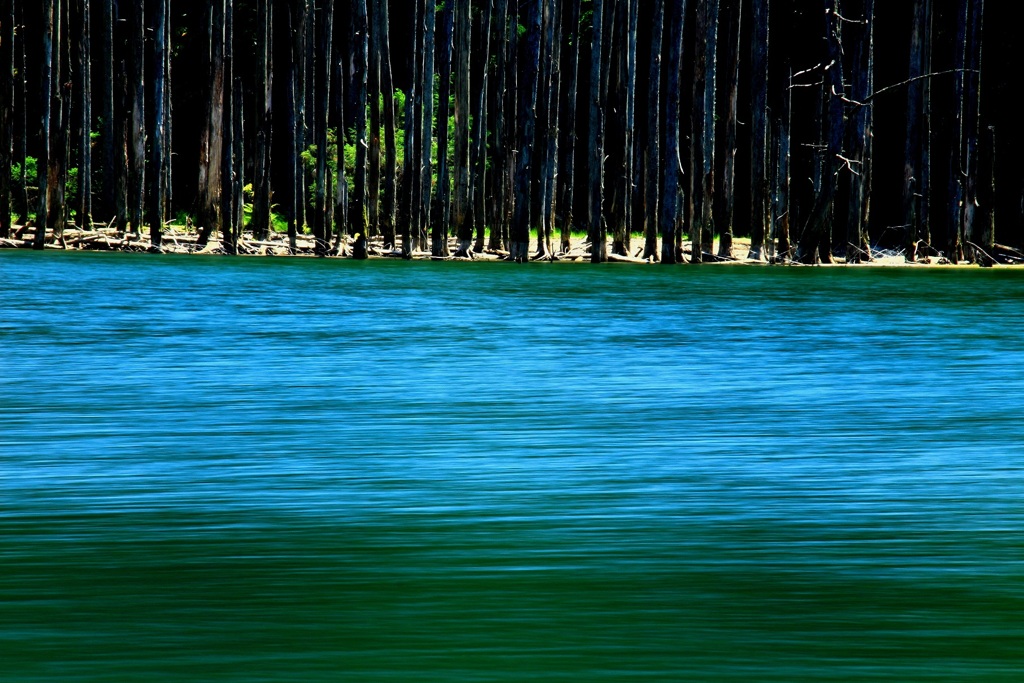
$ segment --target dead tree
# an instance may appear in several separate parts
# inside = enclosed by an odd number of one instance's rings
[[[519,70],[517,123],[518,151],[515,174],[515,205],[510,237],[510,257],[517,262],[528,261],[530,220],[532,193],[532,170],[533,156],[536,139],[536,109],[541,39],[541,0],[528,0],[525,4],[523,22],[526,31],[520,41],[518,56]],[[597,7],[604,0],[596,0]]]
[[[589,178],[588,187],[589,204],[588,225],[589,240],[591,244],[591,259],[595,264],[606,261],[606,227],[604,222],[603,209],[604,125],[604,111],[601,85],[604,72],[603,55],[603,43],[605,0],[594,0],[592,32],[589,105],[589,129],[587,153]]]
[[[662,165],[663,177],[660,220],[662,239],[661,263],[674,265],[679,259],[676,245],[681,189],[682,163],[680,157],[680,122],[681,85],[680,72],[682,67],[683,23],[686,7],[686,0],[668,0],[671,7],[668,57],[664,65],[667,76],[664,102],[665,114],[665,145]]]
[[[713,231],[714,227],[712,218],[714,183],[715,111],[718,0],[698,0],[695,55],[692,127],[693,131],[691,153],[692,172],[690,178],[693,213],[691,224],[692,262],[701,263],[704,253],[712,251]]]
[[[724,38],[719,60],[722,74],[721,103],[717,140],[720,148],[716,156],[716,175],[719,185],[714,197],[714,211],[715,227],[720,237],[718,256],[724,258],[732,258],[733,224],[735,204],[735,170],[737,145],[739,77],[740,55],[740,35],[743,6],[742,0],[725,0],[723,21],[719,26]]]
[[[748,255],[749,259],[759,260],[763,259],[764,243],[768,225],[768,195],[767,154],[768,132],[767,120],[769,32],[769,0],[752,0],[751,67],[751,181],[751,247]]]

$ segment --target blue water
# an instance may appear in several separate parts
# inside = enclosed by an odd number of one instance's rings
[[[527,265],[2,252],[0,273],[0,681],[1024,681],[1024,271]]]

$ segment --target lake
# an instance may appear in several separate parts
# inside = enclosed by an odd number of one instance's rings
[[[450,263],[19,252],[0,252],[0,679],[6,682],[245,681],[475,682],[562,681],[1021,681],[1024,665],[1024,271],[993,270]]]

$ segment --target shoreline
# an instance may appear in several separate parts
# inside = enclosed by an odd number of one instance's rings
[[[237,253],[232,255],[224,248],[219,237],[214,237],[202,248],[197,248],[197,231],[173,225],[164,228],[162,247],[154,248],[147,235],[121,232],[114,228],[102,228],[85,231],[72,227],[65,228],[58,237],[48,233],[43,250],[56,251],[77,251],[266,257],[350,258],[352,240],[348,240],[342,253],[332,248],[327,256],[316,256],[314,239],[308,235],[298,236],[295,250],[290,249],[288,237],[278,233],[265,240],[256,240],[251,233],[243,233]],[[815,266],[932,268],[1009,267],[1024,265],[1024,253],[998,244],[993,256],[970,245],[968,252],[980,252],[979,259],[953,263],[943,256],[926,256],[909,263],[901,251],[888,249],[873,250],[871,262],[847,263],[843,257],[833,256],[833,263],[819,263]],[[750,259],[738,255],[749,253],[750,239],[745,237],[733,237],[733,258],[714,257],[697,265],[728,266],[758,266],[777,265],[803,267],[810,266],[794,260],[774,261]],[[509,251],[484,248],[482,252],[470,252],[472,256],[434,256],[428,251],[414,251],[408,260],[455,261],[509,261]],[[532,255],[530,260],[564,263],[590,263],[589,244],[584,237],[574,237],[569,252],[556,251],[552,257],[542,258]],[[368,239],[367,250],[369,259],[402,260],[406,258],[401,248],[389,248],[380,237]],[[659,260],[643,259],[642,237],[634,236],[630,250],[632,255],[617,255],[608,250],[608,263],[658,264]],[[24,232],[31,234],[32,226],[12,225],[12,238],[0,238],[0,250],[32,249],[32,241],[21,236]],[[688,259],[691,253],[684,243],[682,265],[693,265]],[[458,240],[452,236],[449,240],[449,253],[455,254]],[[535,243],[531,240],[531,254]]]

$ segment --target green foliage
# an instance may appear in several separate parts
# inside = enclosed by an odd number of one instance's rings
[[[25,162],[26,186],[38,186],[37,158],[32,157],[26,157]],[[11,167],[10,172],[12,181],[15,185],[20,186],[20,182],[22,170],[21,164],[15,162]]]

